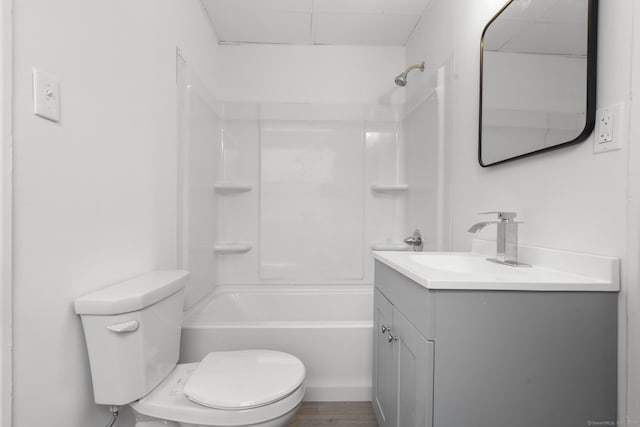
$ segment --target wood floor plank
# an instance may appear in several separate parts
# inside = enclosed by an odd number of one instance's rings
[[[303,402],[302,406],[287,427],[378,427],[371,403],[372,402]]]

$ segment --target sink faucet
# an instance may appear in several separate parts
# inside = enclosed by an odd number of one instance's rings
[[[486,221],[477,223],[471,226],[467,231],[471,233],[477,233],[485,227],[492,224],[497,224],[497,237],[496,258],[487,258],[487,260],[505,265],[525,267],[530,265],[518,262],[518,237],[517,235],[519,222],[513,221],[517,215],[515,212],[485,212],[484,214],[497,214],[497,221]]]

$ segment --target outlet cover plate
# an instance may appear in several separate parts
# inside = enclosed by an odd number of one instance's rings
[[[627,131],[627,103],[620,103],[613,105],[607,106],[600,109],[596,112],[596,120],[594,144],[594,153],[599,153],[617,150],[621,149],[623,141],[626,139]]]

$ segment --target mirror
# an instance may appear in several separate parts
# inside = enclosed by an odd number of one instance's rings
[[[597,0],[510,0],[484,28],[481,44],[479,162],[481,166],[486,167],[584,141],[592,132],[595,122],[597,14]]]

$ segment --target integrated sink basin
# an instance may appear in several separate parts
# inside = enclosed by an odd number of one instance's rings
[[[617,258],[522,246],[521,253],[530,267],[515,267],[498,264],[486,259],[492,255],[483,251],[465,252],[374,252],[374,258],[429,289],[468,289],[542,291],[597,291],[614,292],[619,290],[619,267]]]
[[[501,275],[507,275],[512,274],[519,275],[526,274],[526,271],[488,261],[485,257],[470,253],[433,253],[423,252],[421,253],[414,253],[409,256],[410,261],[421,265],[428,268],[458,275],[474,275],[478,274]]]

